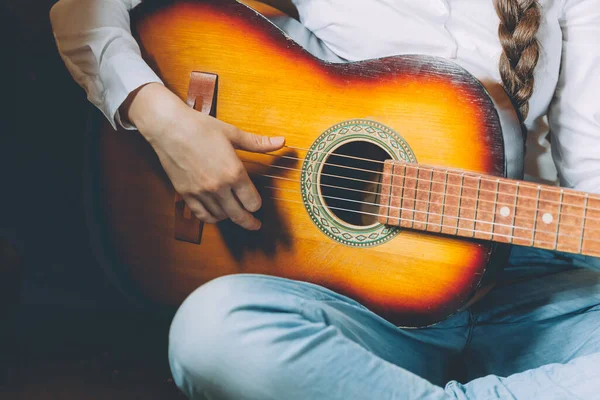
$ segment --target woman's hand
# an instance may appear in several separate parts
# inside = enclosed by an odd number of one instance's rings
[[[163,167],[177,192],[181,195],[196,217],[205,222],[212,223],[229,218],[235,223],[249,230],[258,230],[262,224],[251,213],[257,211],[261,206],[261,199],[246,170],[234,149],[241,149],[254,152],[266,152],[278,150],[284,146],[284,137],[259,136],[242,131],[233,126],[190,108],[174,94],[161,84],[152,83],[142,87],[130,95],[121,108],[121,115],[133,123],[155,150]]]

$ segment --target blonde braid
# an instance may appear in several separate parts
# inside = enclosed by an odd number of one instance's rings
[[[498,31],[499,38],[503,49],[499,64],[500,75],[506,90],[519,114],[521,122],[526,119],[529,111],[529,101],[534,91],[534,70],[539,58],[539,44],[536,38],[541,18],[540,7],[537,0],[495,0],[495,7],[500,20]]]

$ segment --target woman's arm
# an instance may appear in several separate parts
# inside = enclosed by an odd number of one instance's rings
[[[89,100],[101,110],[114,127],[122,122],[125,127],[132,128],[126,121],[121,121],[119,107],[131,92],[145,84],[152,82],[161,83],[160,79],[144,61],[141,56],[139,46],[131,35],[129,11],[139,4],[142,0],[60,0],[51,8],[50,17],[59,52],[72,76],[85,89]]]
[[[59,52],[75,80],[86,90],[89,100],[102,111],[115,128],[118,123],[129,128],[136,127],[153,148],[176,191],[181,194],[189,207],[200,220],[211,223],[227,218],[247,229],[259,229],[261,224],[251,213],[261,208],[261,199],[234,148],[257,152],[275,151],[283,146],[284,139],[254,135],[192,109],[163,85],[159,78],[142,59],[139,47],[130,31],[129,11],[139,4],[142,0],[60,0],[51,10],[50,16]]]

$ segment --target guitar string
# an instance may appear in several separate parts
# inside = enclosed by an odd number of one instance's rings
[[[466,174],[472,174],[480,177],[482,181],[496,183],[498,179],[502,179],[502,183],[507,185],[523,187],[523,183],[516,182],[503,178],[492,179],[481,176],[476,172],[468,171],[461,173],[457,173],[450,169],[444,169],[443,172],[449,176],[463,177]],[[385,161],[376,160],[352,156],[340,154],[333,154],[334,156],[381,164],[385,164]],[[416,165],[411,163],[405,163],[406,167],[420,169],[430,168],[431,170],[440,171],[440,167],[423,164]],[[380,171],[362,169],[324,162],[315,163],[317,164],[330,165],[380,174],[384,173]],[[274,153],[262,153],[265,155],[276,157],[293,159],[302,161],[307,159],[290,156],[286,156]],[[283,146],[286,148],[316,153],[321,154],[325,151],[312,150],[304,148],[291,146]],[[585,197],[587,193],[583,193],[567,189],[568,194],[579,197]],[[584,208],[584,206],[570,203],[562,203],[563,207],[564,205],[580,208]],[[565,188],[547,186],[548,189],[560,190],[565,191]],[[549,203],[560,204],[561,202],[550,200],[542,200]],[[600,210],[600,208],[590,207],[588,205],[587,210]],[[524,196],[519,197],[536,200],[536,197]],[[479,190],[496,194],[496,192],[484,189]],[[529,182],[525,182],[534,185],[536,183]],[[461,186],[459,185],[449,184],[453,186]],[[403,176],[397,174],[393,176]],[[535,185],[539,188],[541,185]],[[378,183],[376,182],[368,182],[371,183]]]
[[[325,173],[321,173],[322,176],[327,176],[335,178],[343,179],[378,185],[389,187],[389,184],[366,180]],[[294,168],[275,165],[268,165],[253,161],[247,160],[242,160],[243,162],[262,166],[288,170],[295,172],[301,172],[301,169]],[[510,203],[496,202],[489,200],[479,199],[479,202],[483,202],[513,207],[514,209],[514,204]],[[455,194],[427,190],[428,193],[444,195],[447,197],[462,197]],[[574,214],[563,211],[562,215],[567,217],[582,218],[583,222],[583,216],[581,215]],[[539,211],[539,207],[535,208],[523,206],[517,206],[516,209],[525,210]],[[588,216],[584,220],[589,220],[600,221],[600,219]],[[378,192],[364,191],[360,191],[364,193],[378,195]],[[571,226],[581,228],[579,225],[567,224],[563,224],[560,226]],[[348,188],[337,186],[331,186],[343,190],[352,190]],[[426,200],[415,199],[414,202],[422,202]],[[416,186],[414,189],[416,194],[418,189]],[[422,180],[428,183],[430,183],[429,180]],[[302,181],[295,180],[298,184]],[[476,188],[467,188],[470,189],[476,190]],[[330,186],[332,185],[327,185],[321,184],[325,186]],[[455,186],[460,187],[460,185],[452,185]],[[474,211],[476,209],[468,209]],[[545,202],[545,200],[539,200]]]
[[[526,184],[535,185],[531,189],[539,189],[544,186],[555,191],[562,191],[579,198],[584,198],[589,194],[559,187],[554,187],[546,185],[540,185],[533,182],[515,182],[503,177],[491,178],[477,172],[471,171],[458,172],[451,169],[447,169],[425,164],[417,164],[405,162],[401,162],[403,166],[414,169],[435,172],[441,172],[447,175],[462,178],[466,176],[472,178],[478,178],[482,181],[491,183],[495,183],[499,181],[503,184],[509,185],[514,187],[518,186],[522,189]],[[368,169],[360,168],[325,162],[314,162],[318,165],[326,165],[358,171],[361,171],[384,175],[385,172]],[[332,154],[332,156],[348,158],[375,163],[384,164],[386,163],[383,161],[363,158],[339,154]],[[566,206],[571,206],[577,208],[585,208],[585,206],[575,204],[543,199],[542,201],[549,203]],[[265,155],[301,161],[307,160],[305,158],[280,155],[273,153],[262,153]],[[432,179],[428,179],[416,176],[418,177],[408,177],[411,179],[415,179],[429,182],[433,182]],[[536,197],[520,195],[520,198],[536,200]],[[496,193],[494,190],[480,189],[481,192]],[[590,207],[588,205],[587,210],[596,210],[600,211],[600,208]],[[389,174],[395,177],[401,177],[406,176],[401,174]],[[447,186],[461,187],[461,185],[448,183]],[[305,150],[301,148],[288,147],[292,149]],[[319,151],[312,151],[320,154],[325,152]],[[375,181],[367,183],[381,184]],[[470,189],[478,189],[474,187],[466,187]]]
[[[335,178],[350,180],[360,182],[389,187],[392,184],[355,178],[332,174],[325,173],[321,173],[322,176],[327,176]],[[275,165],[269,165],[247,160],[241,160],[244,162],[269,167],[288,170],[296,172],[302,172],[301,169]],[[443,182],[435,182],[427,179],[421,178],[408,177],[408,179],[414,179],[417,184],[419,180],[428,184],[435,183],[444,183],[446,186],[461,187],[461,185],[451,184]],[[483,199],[479,198],[478,202],[485,202],[500,205],[504,205],[513,207],[514,203],[505,203]],[[428,193],[446,195],[444,196],[462,197],[456,194],[454,194],[427,190]],[[540,209],[538,208],[523,206],[519,206],[519,209],[523,209],[535,211]],[[564,213],[563,215],[567,216],[578,217],[578,215],[574,214]],[[478,190],[474,187],[465,187],[462,185],[462,189],[469,189]],[[541,201],[550,203],[561,204],[559,203],[542,199]],[[480,191],[484,191],[492,193],[496,193],[497,192],[480,189]],[[364,193],[379,194],[378,192],[366,192]],[[416,187],[414,189],[416,193],[420,189]],[[521,198],[527,198],[536,199],[530,197],[521,196]],[[392,176],[403,176],[405,175],[395,174]],[[588,217],[592,219],[600,220],[592,217]],[[563,204],[563,206],[567,205],[568,206],[572,204]],[[405,186],[397,186],[401,188]],[[417,201],[425,201],[423,200],[416,200]],[[343,187],[337,187],[343,189]]]
[[[424,214],[428,216],[438,216],[442,218],[451,218],[457,220],[457,225],[453,227],[453,229],[462,230],[468,230],[468,228],[462,228],[458,226],[461,221],[473,222],[475,226],[478,223],[492,225],[499,227],[504,227],[513,229],[532,230],[529,228],[516,225],[505,224],[489,221],[484,221],[458,216],[450,216],[442,214],[425,211],[409,209],[395,206],[390,206],[380,205],[376,203],[365,202],[357,200],[348,199],[325,195],[321,197],[337,200],[381,207],[416,213]],[[544,234],[556,235],[556,237],[582,239],[578,236],[575,236],[558,232],[539,230],[541,229],[534,229],[531,231],[535,234],[539,233]],[[379,217],[385,217],[394,220],[399,220],[410,221],[413,223],[428,224],[428,222],[407,218],[395,217],[383,214],[369,214]],[[289,192],[302,193],[297,190],[280,188],[269,186],[265,186],[265,188],[270,189]],[[355,210],[347,209],[343,209],[343,211],[352,212],[361,212]],[[533,240],[533,238],[528,238],[516,237],[514,238],[526,240]],[[600,240],[591,238],[588,240],[600,243]],[[481,232],[492,234],[492,232],[487,232],[483,231]]]
[[[555,246],[555,243],[541,240],[535,240],[531,237],[525,238],[511,235],[489,232],[468,228],[460,228],[459,226],[458,231],[465,231],[474,233],[480,233],[488,235],[508,238],[514,241],[515,239],[533,242],[530,246],[538,244],[550,244]],[[377,214],[346,209],[337,207],[315,206],[324,209],[333,209],[355,213],[364,214],[364,215],[381,216]],[[441,229],[446,228],[450,228],[456,231],[458,227],[432,223],[422,223],[440,227],[440,231],[434,232],[425,230],[425,232],[436,233],[441,233]],[[275,197],[269,197],[272,199],[290,203],[304,204],[303,202],[299,201]],[[400,218],[392,218],[401,221],[407,221],[414,222],[413,220]],[[556,247],[551,248],[556,250]]]
[[[578,224],[573,224],[561,223],[559,227],[557,223],[557,231],[562,227],[572,227],[580,229],[584,226],[586,220],[593,220],[600,221],[600,220],[589,216],[583,219],[583,216],[567,213],[563,211],[562,216],[582,218],[582,222],[581,226]],[[379,195],[380,193],[349,188],[340,186],[325,184],[320,185],[323,186],[335,188],[343,190],[348,190],[360,192],[368,194]],[[429,200],[422,200],[414,198],[415,205],[419,202],[425,202],[430,204],[441,205],[441,203],[433,203]],[[457,195],[447,194],[442,192],[428,191],[429,193],[455,197],[461,197]],[[522,209],[535,210],[537,209],[523,206],[517,206],[514,211],[515,213]],[[475,208],[468,208],[463,206],[459,208],[461,209],[475,212],[479,210]],[[584,230],[588,233],[591,231],[600,231],[600,228],[592,228],[588,227]],[[496,202],[497,205],[508,205],[514,208],[514,204]],[[340,176],[334,175],[322,174],[335,177],[342,179],[353,179]],[[270,175],[261,174],[261,175],[277,179],[281,179],[281,177]],[[481,199],[479,199],[479,202],[486,202],[494,204],[494,202]],[[299,180],[287,179],[296,183],[302,183]],[[257,162],[244,161],[251,163],[266,166],[265,164],[255,163]],[[299,170],[283,167],[282,168],[298,171]],[[519,216],[515,218],[525,218],[521,216]],[[363,182],[374,183],[368,181]],[[382,184],[386,186],[390,184]],[[482,223],[486,221],[478,221]]]

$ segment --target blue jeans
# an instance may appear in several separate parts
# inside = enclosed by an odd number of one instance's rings
[[[422,329],[400,329],[389,323],[353,300],[316,285],[260,275],[237,275],[220,278],[201,286],[182,304],[173,321],[170,334],[170,363],[176,383],[190,399],[310,400],[315,399],[527,399],[600,399],[600,273],[600,262],[596,259],[518,247],[514,247],[502,280],[494,290],[472,308],[434,326]]]

